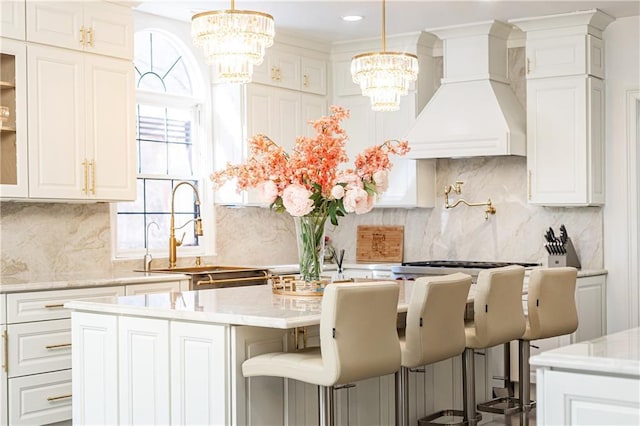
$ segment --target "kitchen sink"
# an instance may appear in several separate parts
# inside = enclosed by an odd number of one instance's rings
[[[190,290],[199,290],[204,289],[267,284],[269,273],[268,269],[262,268],[239,266],[201,265],[199,266],[190,266],[170,268],[153,268],[148,272],[155,273],[173,273],[187,275],[190,279]]]

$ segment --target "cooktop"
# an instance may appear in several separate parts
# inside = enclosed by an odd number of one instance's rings
[[[441,260],[433,260],[429,261],[402,262],[402,266],[412,266],[435,267],[460,268],[468,268],[485,269],[501,267],[512,265],[519,265],[525,267],[530,267],[541,266],[537,263],[517,262],[501,262],[479,261]]]

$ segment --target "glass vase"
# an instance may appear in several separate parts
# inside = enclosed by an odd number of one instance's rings
[[[327,217],[326,215],[306,215],[308,216],[294,217],[298,247],[300,273],[301,279],[308,283],[320,280],[323,267],[325,240],[325,224]]]

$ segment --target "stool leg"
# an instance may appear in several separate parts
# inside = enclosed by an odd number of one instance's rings
[[[477,416],[475,396],[475,374],[474,351],[472,348],[466,348],[462,355],[463,367],[463,403],[464,419],[471,426],[477,425]]]
[[[525,426],[528,425],[528,414],[531,409],[530,390],[530,365],[529,361],[530,353],[530,342],[525,340],[519,340],[519,402],[521,413],[521,425]]]
[[[511,378],[511,360],[510,349],[511,345],[510,342],[506,342],[503,346],[503,350],[504,352],[503,356],[504,378],[504,385],[507,392],[506,396],[510,397],[514,397],[514,383]]]
[[[409,422],[409,403],[408,399],[409,389],[409,369],[405,367],[401,367],[400,370],[395,373],[395,406],[396,426],[408,426]]]
[[[334,400],[333,393],[334,389],[330,386],[318,386],[319,419],[319,426],[334,426],[335,423],[334,418]]]

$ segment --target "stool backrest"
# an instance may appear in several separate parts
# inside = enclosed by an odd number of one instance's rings
[[[407,313],[405,335],[405,345],[402,355],[402,366],[412,368],[433,363],[461,354],[464,350],[465,344],[464,313],[470,286],[472,281],[471,276],[463,273],[456,273],[444,276],[418,278],[414,283],[409,306]]]
[[[326,287],[323,295],[320,328],[320,342],[323,367],[328,375],[333,375],[335,384],[340,384],[393,373],[399,369],[401,360],[399,340],[397,332],[397,311],[399,292],[399,285],[395,282],[389,282],[333,284]]]
[[[575,331],[578,325],[578,320],[575,297],[577,270],[571,267],[559,267],[557,268],[544,268],[534,269],[531,273],[528,288],[528,312],[529,330],[527,330],[527,339],[538,339],[569,334]]]
[[[474,320],[476,332],[476,340],[474,347],[489,347],[519,339],[525,332],[525,321],[522,303],[522,293],[525,269],[517,264],[505,267],[489,269],[481,271],[478,276],[474,305]]]

